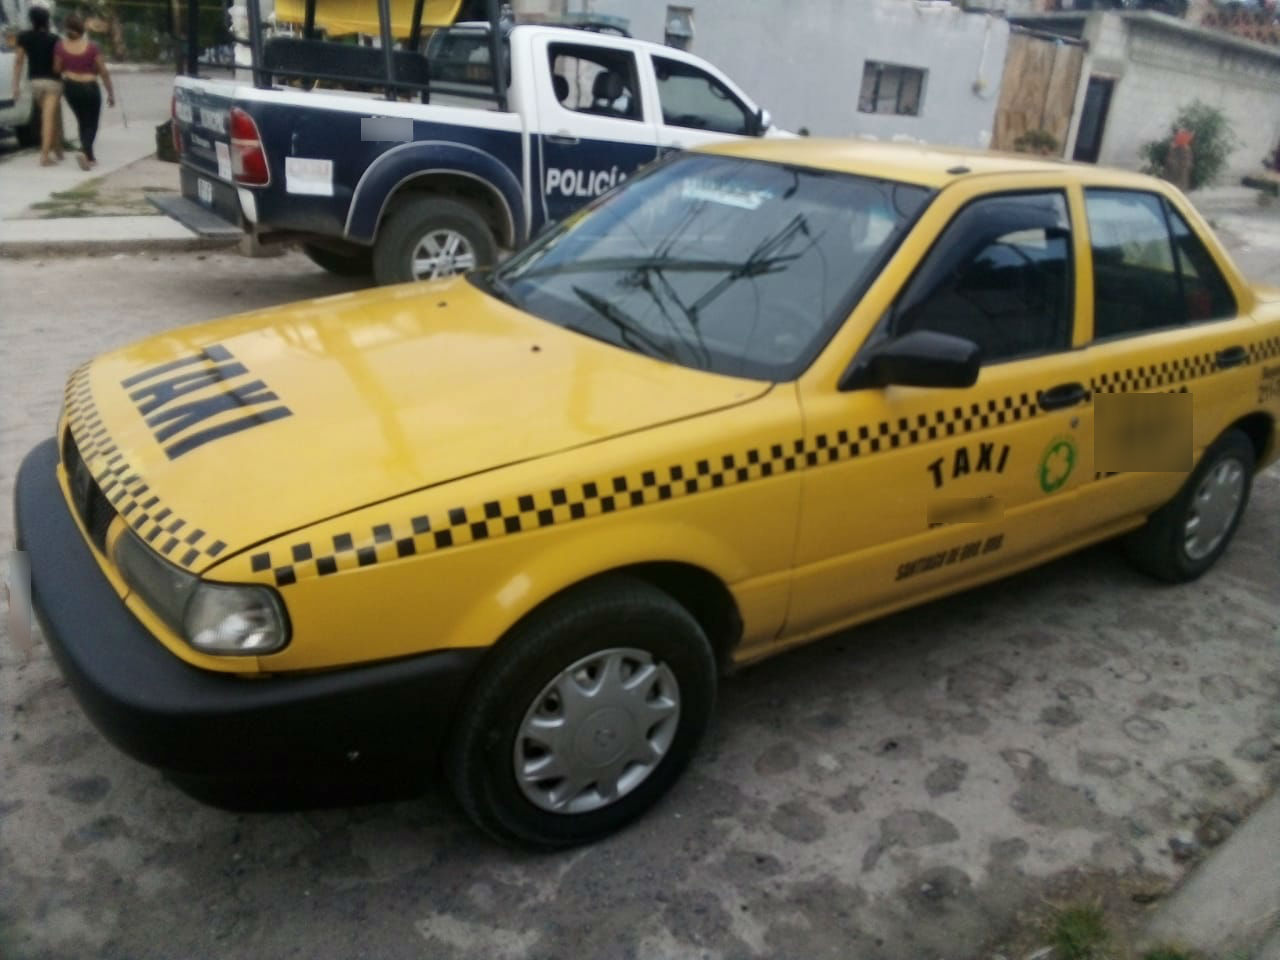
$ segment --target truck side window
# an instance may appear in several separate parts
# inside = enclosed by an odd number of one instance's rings
[[[643,117],[634,55],[628,52],[599,47],[554,43],[548,47],[553,86],[557,101],[566,109],[590,115],[640,121]]]
[[[893,333],[899,335],[916,330],[936,331],[971,340],[981,348],[984,363],[1065,350],[1070,346],[1073,323],[1074,274],[1071,253],[1070,221],[1064,196],[1057,192],[999,195],[977,200],[956,214],[915,274],[895,310]]]
[[[654,56],[653,62],[664,124],[735,135],[750,135],[752,130],[752,115],[725,85],[711,75],[693,66],[680,61]]]

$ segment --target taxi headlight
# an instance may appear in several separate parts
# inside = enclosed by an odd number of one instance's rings
[[[278,651],[288,643],[287,620],[277,594],[271,588],[258,585],[234,585],[209,583],[167,562],[130,531],[125,531],[115,542],[112,553],[116,565],[127,584],[163,622],[200,652],[218,655],[260,655]]]
[[[197,649],[211,654],[252,655],[272,653],[284,647],[288,638],[284,615],[277,594],[268,587],[249,585],[228,585],[203,582],[198,585],[188,601],[185,613],[185,634],[189,643]]]

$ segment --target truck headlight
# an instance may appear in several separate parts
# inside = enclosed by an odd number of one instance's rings
[[[117,538],[112,551],[112,558],[126,583],[161,620],[197,650],[214,655],[258,655],[276,652],[287,644],[289,637],[287,619],[277,594],[271,588],[253,584],[239,585],[210,583],[171,564],[153,551],[131,531],[127,530]]]

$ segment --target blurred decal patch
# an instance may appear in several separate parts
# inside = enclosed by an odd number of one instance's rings
[[[1095,427],[1094,452],[1095,470],[1102,473],[1127,472],[1186,472],[1192,468],[1192,429],[1193,397],[1192,393],[1131,393],[1127,394],[1100,394],[1095,397]]]
[[[1264,366],[1261,370],[1258,400],[1259,403],[1265,403],[1280,398],[1280,365]]]

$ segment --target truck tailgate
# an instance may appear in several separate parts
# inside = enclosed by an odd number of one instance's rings
[[[179,77],[174,88],[174,122],[181,149],[181,185],[183,198],[238,230],[243,224],[238,194],[232,179],[230,144],[230,112],[234,102],[234,84],[226,81],[194,81]],[[209,232],[189,222],[189,227],[203,233]],[[185,222],[188,218],[166,210]]]

